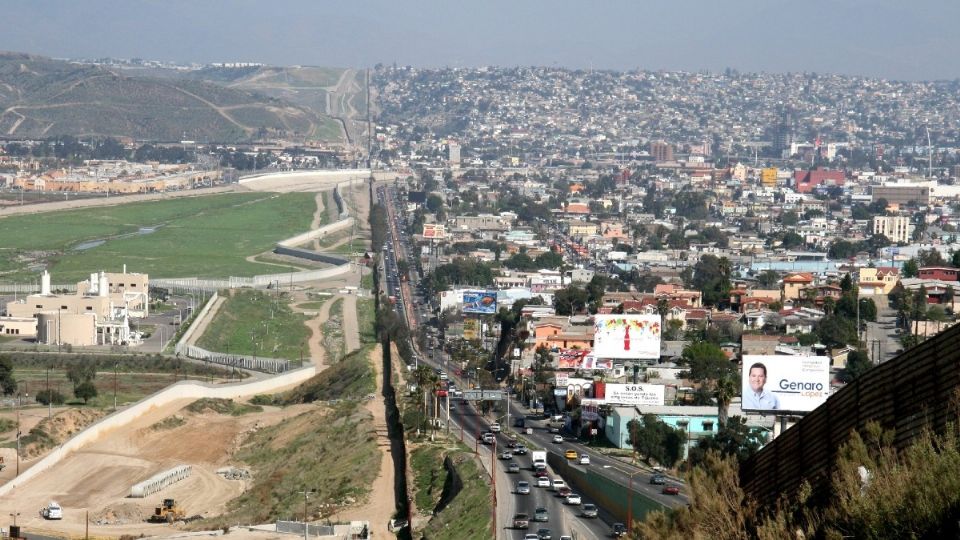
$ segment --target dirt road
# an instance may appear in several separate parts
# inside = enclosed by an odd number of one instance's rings
[[[388,538],[393,536],[386,528],[395,511],[394,488],[395,481],[393,460],[390,451],[390,442],[386,422],[386,413],[382,393],[383,389],[382,364],[382,347],[378,345],[370,352],[369,359],[375,368],[377,385],[376,398],[367,403],[366,408],[373,416],[373,422],[377,437],[377,443],[382,455],[379,473],[373,482],[370,497],[366,504],[342,512],[337,516],[342,520],[368,520],[371,524],[374,538]]]

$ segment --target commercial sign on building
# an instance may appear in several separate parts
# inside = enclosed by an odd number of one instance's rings
[[[445,225],[439,224],[423,224],[423,234],[424,239],[445,239]]]
[[[742,384],[742,409],[746,411],[768,412],[775,411],[808,412],[825,402],[830,393],[830,362],[828,357],[824,356],[748,355],[743,356]]]
[[[465,291],[463,294],[463,313],[495,314],[497,309],[497,295],[496,291]]]
[[[665,385],[643,384],[605,384],[605,397],[606,403],[614,405],[645,406],[660,406],[664,405],[664,395]]]
[[[612,360],[608,359],[598,359],[590,350],[576,349],[563,349],[558,354],[557,365],[558,369],[587,369],[591,370],[598,369],[612,369]]]
[[[463,325],[464,329],[463,334],[464,339],[469,340],[478,340],[481,338],[480,329],[481,328],[479,319],[475,319],[466,318]]]
[[[636,359],[656,359],[660,357],[661,320],[659,315],[594,315],[594,345],[593,354],[599,358]]]

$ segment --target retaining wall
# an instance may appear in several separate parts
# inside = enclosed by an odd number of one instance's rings
[[[259,394],[275,392],[287,387],[302,383],[316,374],[316,366],[309,366],[274,377],[246,383],[229,385],[215,385],[193,381],[182,381],[139,401],[128,408],[112,414],[86,428],[57,448],[19,476],[0,487],[0,496],[7,495],[26,482],[51,468],[71,453],[93,442],[115,429],[125,426],[153,409],[179,400],[209,398],[236,399]]]
[[[588,496],[602,508],[608,511],[620,522],[627,522],[627,514],[628,500],[632,507],[632,520],[637,521],[642,521],[648,512],[667,509],[663,505],[651,499],[636,491],[630,497],[628,488],[588,467],[582,467],[572,466],[565,457],[552,452],[548,452],[548,462],[555,472],[562,476],[574,491]]]

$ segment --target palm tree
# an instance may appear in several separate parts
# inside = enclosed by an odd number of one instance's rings
[[[723,429],[726,425],[728,418],[730,401],[738,394],[738,386],[737,382],[733,376],[724,376],[716,381],[715,396],[717,400],[718,408],[718,421],[720,429]]]

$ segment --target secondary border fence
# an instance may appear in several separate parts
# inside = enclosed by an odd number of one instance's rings
[[[274,374],[287,372],[290,368],[290,362],[286,360],[264,357],[215,352],[192,345],[183,345],[177,344],[175,352],[184,356],[194,359],[221,365]]]
[[[828,398],[826,402],[783,433],[740,467],[740,484],[755,500],[775,504],[781,496],[795,494],[804,480],[810,484],[816,497],[821,499],[829,496],[830,478],[839,448],[847,441],[854,430],[862,433],[867,423],[874,422],[894,431],[893,445],[899,450],[906,448],[927,429],[940,433],[948,423],[958,419],[955,396],[960,386],[960,349],[956,345],[960,337],[960,326],[955,326],[888,361],[875,367]]]
[[[275,522],[276,532],[305,536],[304,529],[306,525],[306,537],[321,538],[325,540],[365,540],[372,537],[369,522],[363,521],[356,521],[345,524],[326,525],[306,524],[302,522],[279,520]]]
[[[194,318],[189,329],[185,331],[175,346],[175,354],[184,356],[194,359],[221,365],[275,374],[289,371],[290,365],[288,360],[246,355],[209,351],[201,347],[188,344],[197,328],[196,324],[205,319],[219,298],[219,292],[214,292],[200,311]]]

